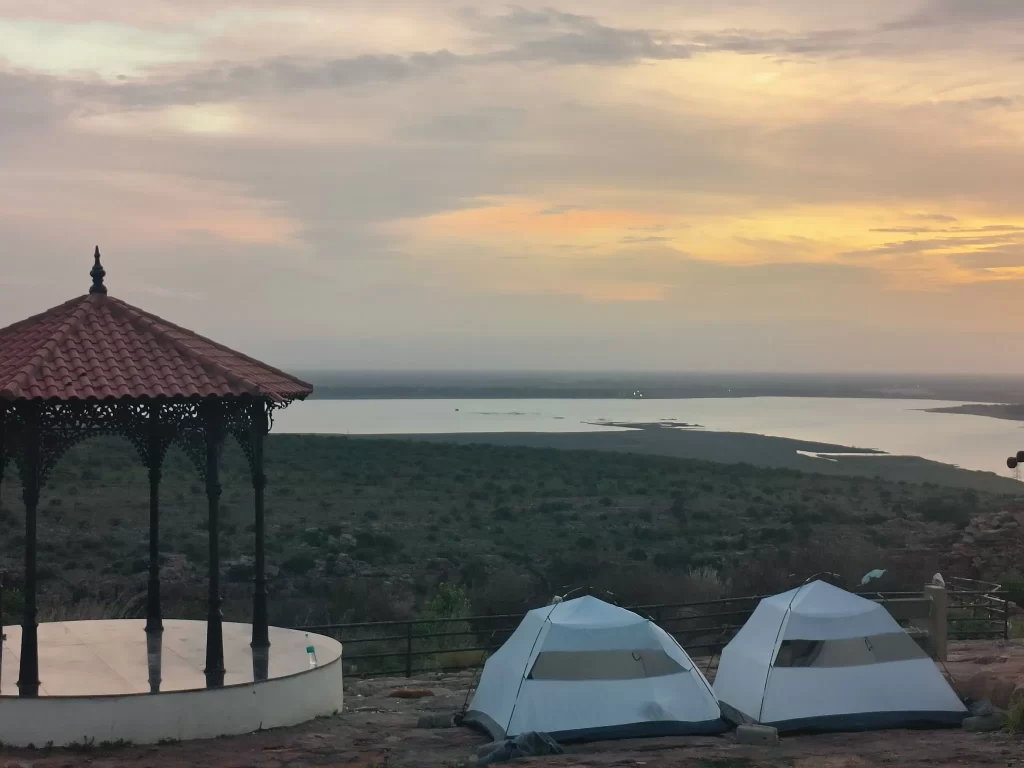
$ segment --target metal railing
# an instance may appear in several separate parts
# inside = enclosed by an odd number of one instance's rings
[[[1002,591],[1001,585],[995,583],[956,577],[952,577],[947,580],[946,585],[949,596],[949,635],[951,639],[976,639],[997,638],[1008,639],[1010,632],[1010,616],[1014,605],[1007,592]]]
[[[523,619],[524,614],[502,615],[304,626],[297,629],[332,636],[345,645],[344,662],[347,674],[358,676],[406,676],[426,672],[447,672],[479,666],[487,656],[501,647]],[[641,605],[629,609],[652,620],[672,635],[691,656],[712,656],[719,653],[746,621],[763,597],[759,595],[696,602]],[[1002,592],[959,589],[950,591],[950,637],[959,639],[1009,636],[1010,604]],[[920,592],[864,592],[862,596],[883,603],[900,623],[920,616],[922,603],[927,603]]]

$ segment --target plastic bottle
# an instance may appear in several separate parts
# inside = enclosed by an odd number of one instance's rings
[[[309,638],[308,632],[305,636],[306,642],[306,650],[309,661],[310,668],[316,667],[318,662],[317,661],[315,649]]]

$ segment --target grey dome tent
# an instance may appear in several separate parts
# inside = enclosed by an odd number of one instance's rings
[[[723,651],[714,688],[726,718],[738,722],[752,722],[775,726],[781,731],[806,730],[856,730],[883,728],[959,725],[968,712],[933,662],[882,605],[817,580],[800,588],[762,600],[748,621]]]
[[[683,734],[721,733],[727,729],[710,685],[679,644],[656,624],[632,612],[588,596],[530,611],[505,644],[487,661],[464,723],[487,731],[495,741],[533,731],[548,733],[560,742]]]

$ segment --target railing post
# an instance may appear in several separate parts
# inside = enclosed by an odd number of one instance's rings
[[[1007,593],[1003,599],[1003,637],[1004,641],[1009,640],[1009,626],[1010,604],[1009,594]]]
[[[948,593],[944,587],[929,584],[925,586],[924,593],[931,601],[931,609],[929,619],[929,648],[934,660],[945,662],[947,657],[948,635]]]
[[[411,621],[407,623],[406,665],[406,677],[411,679],[412,673],[412,652],[413,630],[412,622]]]

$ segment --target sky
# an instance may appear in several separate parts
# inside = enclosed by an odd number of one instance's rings
[[[1024,9],[1021,0],[529,0],[511,5],[450,0],[250,0],[0,1],[0,326],[86,292],[93,246],[101,246],[111,294],[275,364],[307,369],[498,369],[1023,373],[1024,365]]]

